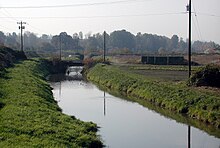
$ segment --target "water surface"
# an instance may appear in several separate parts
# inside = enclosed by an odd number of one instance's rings
[[[177,123],[175,120],[169,119],[136,103],[125,100],[111,95],[98,89],[95,85],[82,80],[82,76],[73,72],[70,76],[59,79],[56,76],[54,80],[58,80],[61,82],[50,82],[53,89],[54,96],[60,106],[65,114],[72,115],[84,121],[91,121],[96,123],[100,128],[99,134],[107,147],[114,148],[187,148],[188,138],[188,125]],[[191,148],[220,148],[220,139],[214,137],[198,129],[191,127]]]

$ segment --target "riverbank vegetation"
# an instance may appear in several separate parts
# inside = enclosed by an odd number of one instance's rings
[[[4,46],[0,46],[0,76],[2,76],[5,71],[5,68],[12,66],[14,62],[16,62],[20,60],[24,60],[27,59],[23,52],[13,50],[9,48]]]
[[[216,87],[220,88],[220,66],[211,64],[201,68],[195,72],[195,74],[191,77],[189,81],[189,85],[200,86],[209,86]]]
[[[159,75],[155,77],[153,74],[157,72],[155,71],[150,75],[148,75],[142,71],[142,74],[133,67],[126,67],[124,64],[123,66],[99,64],[94,67],[90,69],[87,75],[88,79],[94,82],[113,90],[115,90],[128,97],[135,101],[144,103],[145,102],[150,102],[150,103],[165,109],[171,110],[173,112],[180,113],[192,118],[196,119],[208,124],[214,125],[218,130],[220,127],[220,114],[219,110],[220,102],[220,97],[218,92],[201,89],[187,86],[186,79],[178,80],[173,80],[169,81],[168,79],[163,80],[163,78],[158,79]]]
[[[83,122],[70,116],[62,114],[61,111],[53,97],[51,88],[45,79],[46,74],[48,74],[47,67],[45,67],[44,63],[36,60],[24,60],[26,61],[21,61],[12,68],[7,68],[2,74],[0,78],[0,147],[75,147],[103,147],[102,143],[96,134],[97,130],[96,124],[89,122]]]

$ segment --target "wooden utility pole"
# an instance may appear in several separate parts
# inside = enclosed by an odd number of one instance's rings
[[[19,28],[21,31],[21,50],[23,53],[23,29],[25,29],[25,26],[22,25],[27,23],[25,22],[20,21],[22,22],[18,22],[16,23],[20,25]]]
[[[191,146],[191,127],[192,126],[188,125],[188,148],[192,147]]]
[[[106,101],[105,98],[106,100],[105,92],[104,90],[104,117],[106,114]]]
[[[189,71],[188,69],[189,75],[189,79],[191,75],[191,7],[192,9],[191,4],[191,0],[189,0],[189,6],[188,4],[187,9],[189,12],[189,39],[188,43],[189,41],[188,46],[188,59]]]
[[[104,49],[103,56],[103,62],[107,61],[106,60],[105,58],[106,54],[106,31],[104,31],[104,35],[103,48]]]
[[[189,67],[188,74],[189,79],[191,75],[191,12],[192,14],[191,10],[192,6],[191,4],[191,0],[189,0],[189,4],[187,6],[187,11],[189,11],[189,34],[188,49],[188,65]],[[188,126],[188,148],[192,147],[191,146],[191,128],[189,124]]]

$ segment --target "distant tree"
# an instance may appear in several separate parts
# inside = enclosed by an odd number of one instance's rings
[[[15,32],[14,31],[11,35],[10,32],[6,37],[5,42],[6,46],[10,47],[14,49],[20,48],[19,47],[19,45],[17,41],[17,36]]]
[[[135,47],[137,51],[143,51],[142,44],[142,36],[141,32],[138,32],[136,36],[135,37]]]
[[[187,47],[187,43],[183,41],[183,37],[182,39],[181,37],[178,45],[178,50],[183,53],[186,53]]]
[[[79,36],[77,33],[74,33],[73,36],[73,48],[75,49],[79,49],[80,48],[79,45],[79,39],[80,41]]]
[[[99,46],[98,43],[97,38],[96,40],[95,36],[91,36],[93,37],[89,37],[87,40],[86,47],[86,49],[97,50],[98,46]]]
[[[152,53],[156,53],[158,48],[160,48],[155,46],[157,46],[157,42],[154,35],[150,34],[144,34],[144,38],[145,38],[146,45],[145,45],[148,51]]]
[[[111,48],[123,48],[134,49],[135,47],[135,40],[134,35],[129,32],[128,32],[125,30],[122,30],[118,31],[114,31],[112,34],[111,32],[109,40],[111,46],[113,47]]]
[[[65,32],[61,32],[60,35],[56,35],[52,37],[51,44],[53,45],[55,49],[59,49],[61,43],[62,50],[74,50],[77,46],[78,48],[78,39],[75,40],[69,35]]]
[[[170,38],[163,36],[159,36],[155,34],[142,33],[140,32],[135,35],[125,30],[119,30],[106,35],[106,46],[108,51],[114,53],[150,53],[155,54],[159,53],[161,54],[166,52],[166,54],[171,53],[187,53],[187,44],[189,44],[182,39],[184,38],[180,38],[176,35],[174,35]],[[103,53],[103,33],[99,33],[93,34],[90,32],[87,33],[83,39],[83,32],[75,33],[71,36],[66,33],[67,32],[62,32],[58,35],[53,36],[45,34],[39,37],[34,33],[26,31],[24,35],[24,45],[25,49],[29,49],[34,50],[41,49],[45,51],[53,51],[59,49],[61,44],[63,50],[71,50],[76,52],[80,52],[84,49],[89,51],[86,52]],[[0,30],[0,44],[3,45],[8,46],[14,49],[20,48],[20,34],[12,33],[5,33]],[[192,51],[198,53],[204,53],[205,50],[209,49],[220,50],[220,45],[213,42],[208,42],[196,41],[192,43]]]
[[[5,35],[1,30],[0,32],[0,45],[4,45],[6,37]]]
[[[82,40],[83,38],[83,34],[80,30],[79,35],[79,39]]]
[[[163,55],[167,53],[165,49],[162,47],[161,46],[158,50],[158,54],[159,54]]]
[[[24,47],[26,50],[29,49],[33,50],[38,48],[39,46],[39,40],[37,36],[35,34],[28,31],[27,30],[24,34]]]
[[[41,38],[40,36],[41,42],[50,42],[51,39],[49,35],[45,34],[42,34]]]
[[[218,43],[217,45],[216,43],[215,48],[220,51],[220,45]]]
[[[37,49],[37,48],[39,44],[39,40],[37,36],[33,33],[30,33],[28,38],[30,45],[31,46],[35,49]]]
[[[176,49],[177,49],[177,48],[179,41],[179,37],[177,35],[173,35],[171,39],[171,50]]]
[[[55,48],[53,49],[58,50],[60,46],[60,42],[61,44],[60,40],[60,36],[58,35],[54,35],[56,36],[53,36],[51,40],[51,45]]]
[[[99,33],[98,33],[93,36],[96,38],[97,42],[97,48],[99,49],[103,49],[104,35]]]
[[[78,33],[74,33],[72,37],[74,39],[79,39],[79,37]]]
[[[62,47],[63,50],[73,50],[74,49],[74,45],[73,38],[65,32],[61,32],[60,34]]]
[[[145,34],[138,33],[135,37],[136,49],[142,53],[146,52],[147,53],[158,53],[158,51],[161,47],[162,48],[167,52],[165,53],[170,53],[172,49],[177,49],[178,47],[178,40],[175,35],[174,37],[173,35],[173,41],[169,38],[164,36],[160,36],[151,34],[143,33]]]
[[[40,49],[44,51],[51,52],[51,51],[55,51],[54,45],[53,47],[50,43],[46,42],[42,42],[40,46]]]

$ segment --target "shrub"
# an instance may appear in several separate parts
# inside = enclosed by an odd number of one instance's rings
[[[23,60],[27,59],[24,53],[24,52],[13,50],[10,48],[4,46],[0,46],[0,69],[1,71],[5,68],[12,66],[16,61]]]
[[[198,86],[207,86],[216,87],[220,87],[220,66],[219,66],[212,64],[210,65],[208,65],[202,68],[195,73],[190,79],[188,83],[189,85]]]

